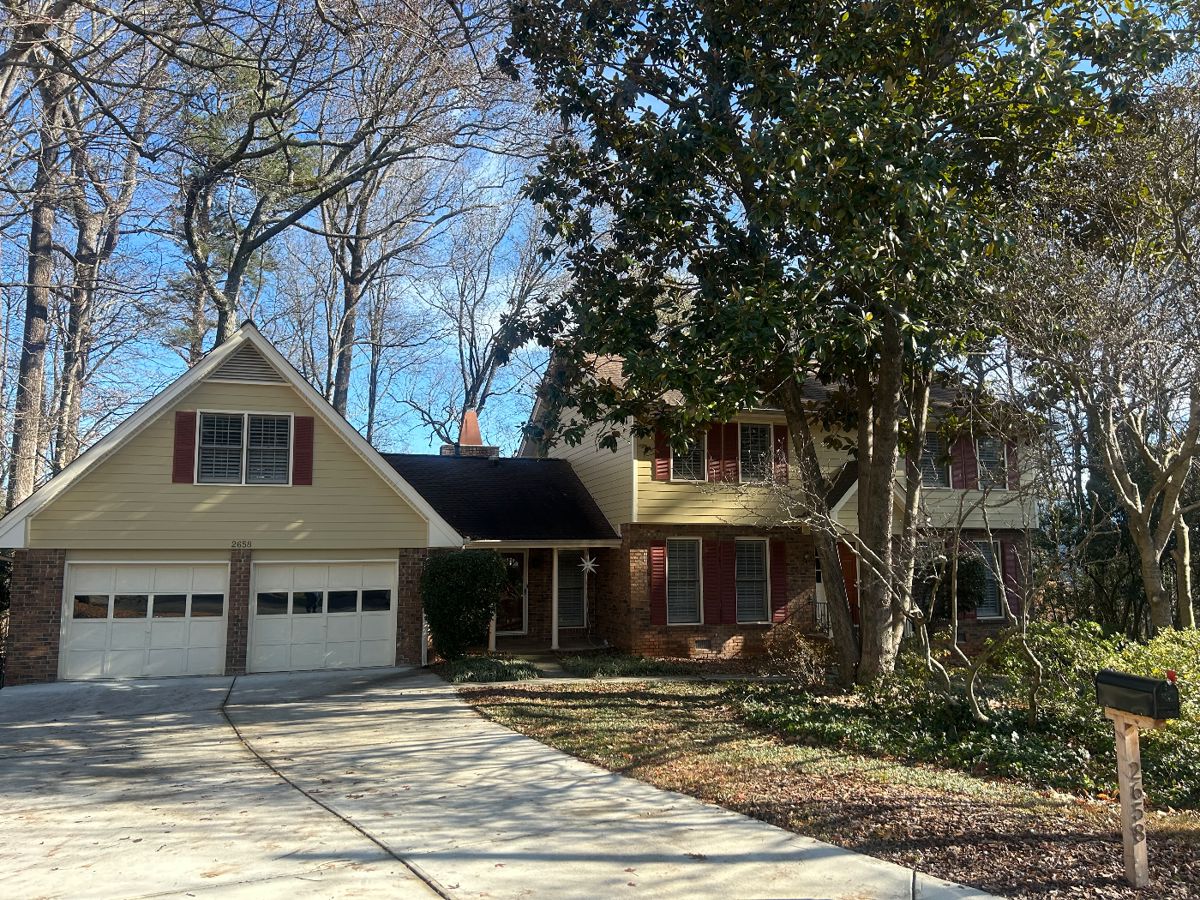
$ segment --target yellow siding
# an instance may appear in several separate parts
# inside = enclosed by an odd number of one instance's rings
[[[653,443],[641,441],[636,462],[637,496],[637,522],[642,523],[663,524],[688,523],[736,525],[750,527],[768,527],[782,522],[786,517],[782,502],[786,485],[771,486],[716,483],[657,481],[653,479]],[[745,416],[747,422],[784,423],[782,414],[757,413]]]
[[[560,443],[550,448],[549,457],[567,459],[612,526],[619,531],[621,525],[631,521],[633,500],[633,480],[631,439],[627,437],[619,441],[617,449],[613,451],[597,446],[600,430],[598,426],[589,430],[580,445],[570,446]]]
[[[204,381],[36,515],[30,522],[30,547],[78,549],[105,548],[115,550],[228,549],[233,541],[251,541],[254,549],[346,549],[427,546],[428,534],[425,519],[391,488],[343,439],[318,417],[315,422],[313,482],[311,486],[241,486],[172,484],[171,477],[175,409],[273,412],[313,415],[313,411],[290,386]]]

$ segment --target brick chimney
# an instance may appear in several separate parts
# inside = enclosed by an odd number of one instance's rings
[[[490,458],[499,457],[499,446],[483,445],[480,428],[476,411],[472,408],[467,408],[464,412],[458,442],[454,444],[443,444],[440,450],[440,456],[466,456]]]

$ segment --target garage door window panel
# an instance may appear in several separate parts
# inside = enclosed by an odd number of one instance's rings
[[[329,614],[350,613],[358,613],[358,592],[351,590],[331,590],[328,594],[328,610]]]
[[[286,615],[288,611],[288,594],[284,592],[259,592],[257,596],[257,615]]]
[[[383,589],[371,589],[362,591],[362,612],[386,612],[391,610],[391,590]]]
[[[307,615],[323,613],[324,595],[321,591],[301,591],[292,593],[292,614]]]
[[[152,618],[183,618],[186,614],[186,607],[187,597],[183,594],[163,594],[153,596]]]
[[[146,618],[148,614],[148,605],[149,597],[145,595],[118,595],[114,597],[113,608],[113,619]]]
[[[193,618],[200,617],[222,617],[224,613],[224,594],[207,593],[205,594],[193,594],[191,600],[191,614]]]
[[[73,599],[73,619],[106,619],[109,615],[109,607],[110,595],[75,595]]]

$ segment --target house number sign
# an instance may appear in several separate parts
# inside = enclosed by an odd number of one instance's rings
[[[251,549],[252,545],[252,541],[248,539],[233,539],[231,542],[231,549]]]

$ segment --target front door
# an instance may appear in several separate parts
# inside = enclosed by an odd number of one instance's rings
[[[526,553],[522,551],[500,553],[507,567],[508,576],[502,594],[496,618],[496,630],[498,634],[527,634],[526,573]]]

